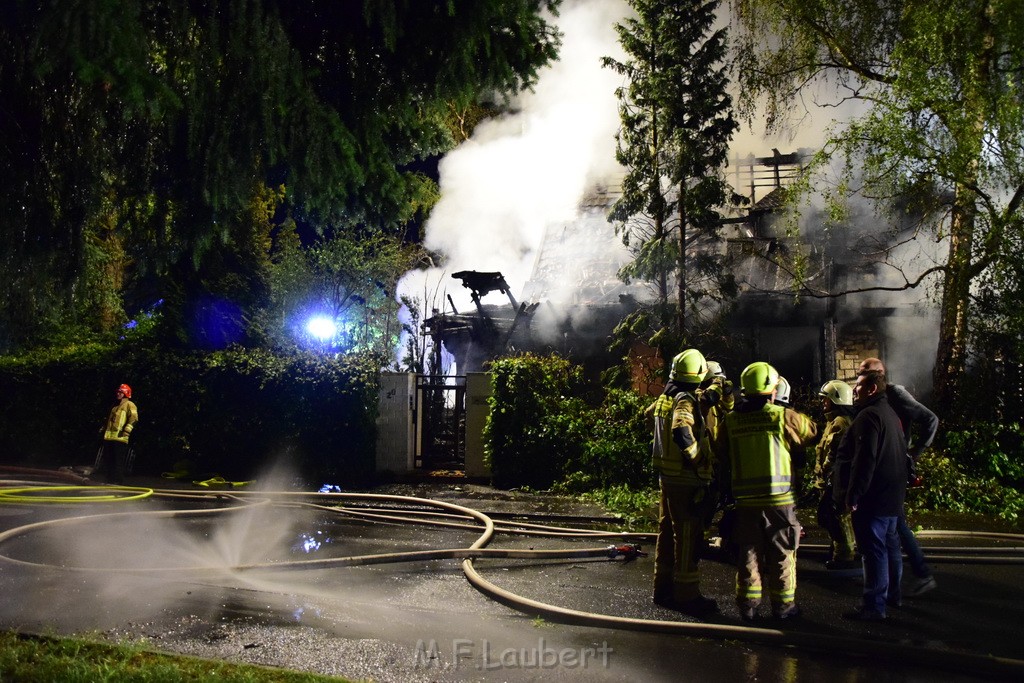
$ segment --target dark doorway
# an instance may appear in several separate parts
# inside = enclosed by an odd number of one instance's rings
[[[465,453],[466,437],[465,430],[466,380],[465,376],[447,377],[422,376],[417,376],[417,400],[415,469],[420,470],[465,470]]]
[[[786,378],[793,387],[811,386],[816,389],[822,385],[822,332],[820,327],[764,327],[759,330],[759,345],[760,356],[756,359],[769,362]]]

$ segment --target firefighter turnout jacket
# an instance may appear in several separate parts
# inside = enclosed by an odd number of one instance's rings
[[[796,504],[792,486],[792,471],[791,452],[794,447],[810,447],[817,438],[817,428],[811,419],[793,410],[767,402],[761,404],[749,401],[726,415],[720,430],[716,451],[730,472],[731,493],[738,507],[777,507]]]
[[[831,488],[833,471],[839,444],[843,435],[852,423],[852,416],[825,412],[827,422],[816,450],[815,475],[815,486],[819,489]]]
[[[136,405],[127,398],[123,398],[113,406],[105,423],[103,431],[103,440],[108,441],[114,441],[127,444],[131,433],[138,420],[138,411]]]
[[[681,391],[675,395],[661,394],[649,410],[654,419],[654,442],[652,452],[654,468],[666,483],[694,485],[706,485],[711,481],[713,460],[704,437],[705,423],[696,395],[687,391]]]
[[[712,443],[717,438],[719,427],[727,413],[733,410],[735,406],[735,392],[731,382],[720,377],[716,377],[709,385],[698,390],[697,396],[706,415],[706,434]]]

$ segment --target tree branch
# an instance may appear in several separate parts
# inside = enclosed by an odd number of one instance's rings
[[[848,289],[837,292],[829,292],[812,288],[804,284],[800,284],[797,288],[790,292],[785,292],[765,289],[746,283],[752,290],[763,294],[802,296],[818,299],[833,299],[852,294],[872,292],[893,292],[914,289],[921,285],[926,278],[934,273],[947,271],[947,267],[942,265],[930,267],[919,274],[914,280],[910,280],[900,268],[888,264],[904,278],[904,284],[899,286],[876,286]],[[764,260],[774,265],[799,282],[800,278],[783,264],[767,256],[761,255]]]

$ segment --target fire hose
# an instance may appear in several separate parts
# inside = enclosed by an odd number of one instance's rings
[[[304,569],[462,558],[462,569],[470,584],[484,594],[516,610],[569,624],[741,641],[766,645],[794,647],[831,653],[842,652],[857,656],[890,659],[904,665],[917,665],[1024,679],[1024,660],[1006,658],[856,638],[738,625],[631,618],[576,610],[541,602],[507,591],[481,576],[472,560],[497,557],[522,559],[591,557],[632,559],[643,555],[638,545],[626,544],[567,550],[519,550],[486,548],[498,530],[517,529],[519,533],[568,535],[580,537],[621,536],[625,534],[589,529],[571,529],[512,522],[497,525],[491,517],[471,508],[436,500],[382,494],[279,492],[262,491],[194,494],[177,491],[131,489],[129,495],[74,496],[61,502],[111,502],[156,497],[206,499],[213,497],[242,503],[234,506],[209,509],[112,513],[64,518],[34,523],[0,533],[0,548],[9,540],[55,525],[70,525],[142,514],[163,517],[197,517],[228,514],[253,507],[273,504],[275,500],[391,523],[431,523],[418,511],[408,516],[400,509],[366,510],[300,502],[306,498],[379,504],[387,501],[443,509],[432,523],[480,531],[478,538],[468,547],[233,566],[231,571],[256,571],[266,569]],[[980,532],[928,532],[929,537],[959,536],[1021,541],[1021,536]],[[0,550],[1,562],[74,571],[112,571],[108,569],[57,566],[12,558]],[[225,571],[223,567],[117,569],[122,572],[197,571]],[[35,502],[60,496],[32,497],[32,487],[21,487],[9,500]],[[36,487],[51,492],[55,489],[77,490],[82,487]],[[966,558],[983,549],[972,548],[970,553],[957,549]],[[1019,556],[1002,559],[1013,563],[1024,559]],[[469,524],[453,520],[461,517],[474,521]],[[627,534],[632,537],[651,537],[647,534]],[[1022,548],[1012,548],[1010,554],[1022,552]]]

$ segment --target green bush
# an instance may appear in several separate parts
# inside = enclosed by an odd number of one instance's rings
[[[575,493],[620,485],[644,488],[653,486],[656,482],[651,456],[651,436],[643,411],[650,400],[629,391],[610,389],[601,406],[588,411],[587,420],[589,425],[578,460],[566,462],[566,475],[556,488],[561,491]]]
[[[924,479],[924,488],[909,491],[907,506],[909,511],[926,510],[941,512],[971,513],[995,516],[1014,523],[1024,515],[1024,455],[1022,449],[1024,430],[1020,424],[976,423],[968,427],[946,431],[932,448],[922,454],[917,469]]]
[[[962,513],[973,513],[994,516],[1014,523],[1024,515],[1024,492],[1001,482],[997,478],[970,471],[959,450],[955,452],[939,449],[928,449],[920,456],[917,469],[924,479],[924,487],[908,490],[907,509],[911,513],[921,510]]]
[[[586,500],[593,502],[615,514],[624,518],[627,528],[639,530],[656,530],[658,521],[660,492],[655,486],[638,488],[625,484],[615,484],[610,486],[585,493],[581,496]]]
[[[642,487],[653,486],[654,478],[650,461],[650,436],[642,413],[647,401],[631,392],[613,389],[605,393],[599,406],[591,406],[584,397],[596,393],[582,381],[582,369],[558,357],[526,354],[493,362],[491,368],[494,391],[490,401],[491,410],[485,430],[485,447],[495,485],[502,487],[523,486],[540,489],[555,488],[562,492],[578,493],[621,484]]]
[[[546,356],[525,354],[494,361],[490,366],[494,391],[489,401],[490,411],[484,430],[485,456],[490,465],[494,484],[503,488],[522,486],[539,489],[547,489],[563,476],[565,463],[579,459],[586,427],[587,406],[581,397],[583,386],[581,369],[554,355]]]
[[[952,457],[970,471],[982,476],[995,478],[1006,484],[1017,485],[1024,483],[1024,431],[1020,423],[998,424],[1000,423],[975,423],[969,428],[952,430],[945,433],[942,446]]]
[[[232,479],[245,479],[282,460],[299,475],[328,478],[337,483],[366,482],[373,470],[379,360],[370,356],[327,357],[310,354],[279,356],[263,351],[235,349],[207,354],[125,346],[88,346],[58,351],[42,351],[24,356],[0,358],[0,447],[8,464],[45,467],[92,463],[99,444],[99,428],[113,401],[114,388],[123,381],[131,384],[141,418],[133,437],[137,471],[148,475],[173,470],[180,461],[190,461],[194,475],[216,473]]]

